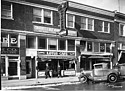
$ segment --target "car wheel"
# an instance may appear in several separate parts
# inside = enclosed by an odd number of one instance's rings
[[[88,79],[87,76],[84,75],[80,77],[79,80],[82,84],[83,83],[87,82]]]
[[[116,74],[109,74],[108,79],[108,81],[112,83],[116,82],[118,78]]]

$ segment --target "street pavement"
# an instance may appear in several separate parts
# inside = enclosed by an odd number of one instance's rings
[[[22,88],[20,87],[24,88],[28,86],[34,86],[41,85],[52,84],[67,83],[72,82],[70,83],[77,82],[79,81],[77,76],[71,76],[69,77],[63,77],[57,78],[59,77],[50,78],[44,79],[46,78],[39,78],[35,79],[37,78],[32,79],[18,80],[20,79],[14,80],[6,80],[1,82],[2,84],[2,90],[9,89]]]

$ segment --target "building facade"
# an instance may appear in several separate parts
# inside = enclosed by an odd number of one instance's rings
[[[2,9],[1,16],[2,20],[1,25],[1,51],[2,67],[1,71],[2,73],[2,77],[9,79],[16,78],[21,79],[43,77],[45,76],[45,72],[46,64],[48,64],[50,68],[50,72],[53,77],[57,76],[58,65],[60,66],[62,71],[61,73],[63,77],[64,76],[76,75],[82,69],[92,69],[94,63],[107,62],[112,65],[114,56],[114,47],[115,43],[114,36],[114,12],[109,11],[89,6],[69,1],[68,6],[66,13],[66,28],[68,31],[68,36],[61,36],[58,34],[60,31],[60,15],[58,11],[58,6],[64,2],[63,0],[33,0],[2,0],[1,4],[2,6],[1,11]]]
[[[115,60],[117,61],[115,62],[121,63],[119,64],[124,63],[125,63],[125,14],[121,13],[116,11],[115,13],[115,17],[114,20],[115,18],[114,22],[115,26],[114,24],[115,28],[114,35],[115,35],[114,40],[116,44],[115,47],[116,45],[114,53],[116,56]]]

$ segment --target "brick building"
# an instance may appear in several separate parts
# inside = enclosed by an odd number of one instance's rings
[[[114,25],[115,27],[114,30],[115,28],[114,35],[115,36],[114,39],[116,45],[114,53],[116,56],[115,58],[114,58],[117,63],[118,60],[118,63],[125,63],[125,14],[119,12],[115,12],[115,18],[114,16],[115,21],[114,19]]]
[[[79,72],[81,68],[88,69],[92,69],[94,63],[103,62],[107,62],[112,65],[113,61],[114,53],[113,49],[115,44],[114,37],[114,12],[101,9],[81,4],[69,1],[68,6],[66,13],[66,28],[68,31],[68,36],[61,36],[58,34],[60,31],[60,18],[58,10],[58,6],[64,2],[63,0],[33,0],[2,0],[1,5],[2,3],[1,30],[1,40],[2,51],[1,49],[2,67],[2,77],[10,79],[15,78],[21,79],[43,77],[45,76],[45,72],[46,64],[48,64],[51,70],[52,76],[57,76],[57,67],[60,66],[62,70],[62,75],[64,76],[75,75]]]

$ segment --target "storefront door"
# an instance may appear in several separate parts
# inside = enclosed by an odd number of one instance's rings
[[[8,74],[10,76],[14,76],[18,74],[17,71],[17,61],[9,61]]]
[[[32,61],[28,60],[26,62],[26,72],[27,78],[30,78],[31,76],[31,62]]]

